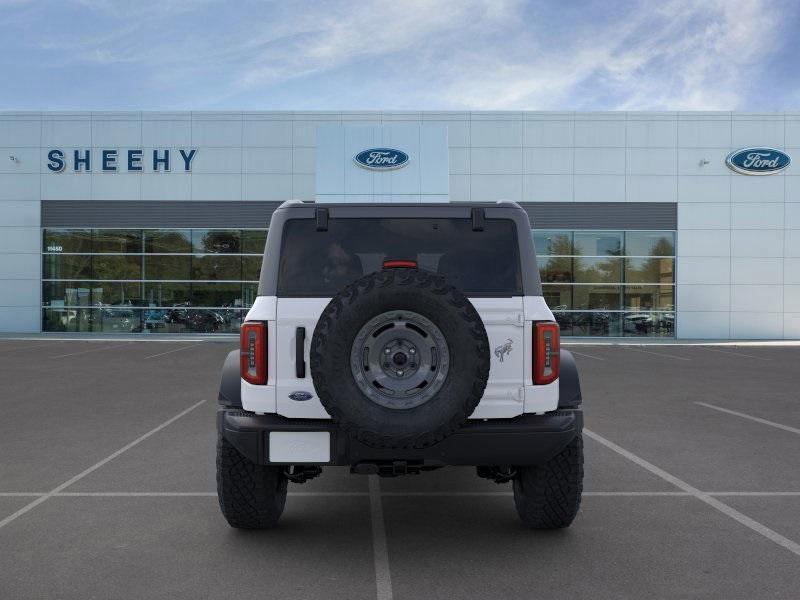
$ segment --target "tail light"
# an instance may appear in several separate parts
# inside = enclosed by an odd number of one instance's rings
[[[560,334],[559,325],[554,322],[533,322],[533,384],[550,384],[559,377],[560,357]]]
[[[383,268],[418,268],[418,262],[411,260],[404,260],[385,260],[383,263]]]
[[[246,322],[241,325],[240,336],[240,370],[241,378],[251,384],[262,385],[267,383],[267,325],[263,322]]]

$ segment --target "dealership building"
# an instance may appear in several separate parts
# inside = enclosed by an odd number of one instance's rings
[[[235,332],[255,296],[264,241],[273,210],[286,200],[365,202],[515,201],[530,213],[545,298],[568,336],[653,339],[800,339],[800,166],[790,161],[800,150],[800,113],[662,112],[286,112],[0,112],[0,332],[139,333]],[[388,164],[371,164],[370,155]]]

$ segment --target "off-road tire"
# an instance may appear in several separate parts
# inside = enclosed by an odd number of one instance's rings
[[[543,465],[517,467],[517,475],[513,481],[514,499],[515,505],[520,518],[529,527],[535,529],[555,529],[567,527],[572,523],[580,507],[583,484],[583,448],[582,435],[577,435],[567,447]]]
[[[341,290],[324,309],[313,334],[310,350],[310,369],[316,391],[324,408],[347,433],[364,444],[377,448],[423,448],[434,444],[456,431],[477,406],[484,392],[489,375],[490,357],[488,338],[481,318],[466,296],[436,273],[415,269],[384,269],[367,275]],[[380,405],[363,393],[356,383],[351,366],[351,351],[357,334],[369,320],[387,311],[412,311],[428,319],[438,327],[444,335],[449,351],[449,370],[445,381],[434,397],[413,408],[398,409]]]
[[[219,504],[224,517],[232,527],[243,529],[264,529],[274,527],[278,521],[284,509],[287,492],[287,479],[281,467],[257,465],[246,458],[229,442],[218,433],[216,468],[217,488]]]

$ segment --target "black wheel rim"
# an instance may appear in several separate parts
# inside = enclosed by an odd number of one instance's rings
[[[369,320],[357,333],[352,347],[350,359],[352,372],[359,389],[375,403],[393,409],[410,409],[425,403],[435,396],[445,382],[450,366],[449,350],[444,336],[439,328],[427,318],[413,311],[387,311]]]

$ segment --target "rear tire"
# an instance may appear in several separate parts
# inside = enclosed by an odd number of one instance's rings
[[[583,474],[583,450],[582,435],[579,434],[557,455],[542,465],[517,467],[517,475],[513,480],[514,500],[519,517],[529,527],[535,529],[557,529],[567,527],[571,524],[578,512],[581,501]]]
[[[218,434],[216,470],[218,500],[223,515],[232,527],[243,529],[263,529],[275,527],[284,509],[286,498],[288,481],[281,467],[257,465],[246,458],[220,434]]]

